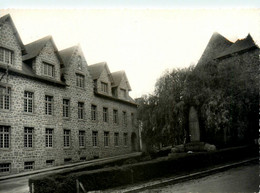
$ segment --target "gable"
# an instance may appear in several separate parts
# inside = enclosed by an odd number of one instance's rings
[[[106,63],[107,62],[102,62],[100,63],[99,63],[88,66],[88,69],[93,80],[95,80],[99,79],[102,73],[108,74],[106,75],[108,76],[111,83],[113,82],[113,78],[112,77],[109,69]]]
[[[197,65],[204,64],[215,58],[218,55],[232,45],[233,43],[228,40],[220,34],[216,32],[211,36],[211,37],[204,51],[197,64]]]
[[[0,18],[0,28],[6,24],[10,26],[13,32],[12,35],[14,35],[14,38],[15,36],[17,42],[21,49],[23,54],[26,54],[26,50],[24,45],[15,26],[13,21],[10,15],[11,14],[8,14]],[[3,37],[2,35],[4,34],[1,34],[1,40]],[[5,35],[10,35],[12,34],[8,34],[8,33]]]
[[[114,82],[113,80],[113,85],[111,86],[116,87],[120,87],[125,89],[131,91],[131,88],[126,75],[124,71],[116,71],[118,72],[113,72],[112,75]]]
[[[111,74],[108,68],[109,67],[104,66],[104,67],[98,79],[99,80],[102,82],[110,83],[110,85],[113,81],[111,77]]]
[[[124,72],[124,76],[123,76],[120,84],[119,87],[122,88],[127,89],[125,90],[131,91],[131,88],[127,78]]]

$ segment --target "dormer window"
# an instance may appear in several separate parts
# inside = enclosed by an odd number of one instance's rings
[[[76,74],[76,86],[79,87],[84,88],[84,75],[78,74]]]
[[[113,97],[117,97],[117,88],[113,87],[115,88],[112,88],[112,95]]]
[[[108,93],[108,84],[103,82],[101,82],[101,91],[105,93]]]
[[[43,61],[42,68],[42,74],[45,76],[52,77],[53,79],[54,75],[54,65],[44,62]]]
[[[12,51],[2,47],[0,47],[0,62],[7,64],[13,64],[13,53]]]
[[[82,70],[82,61],[81,56],[78,56],[77,59],[77,68],[80,70]]]
[[[127,94],[125,89],[120,89],[123,97],[126,98],[127,98]]]

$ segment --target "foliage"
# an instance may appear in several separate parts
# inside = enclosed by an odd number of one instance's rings
[[[190,154],[184,153],[179,153],[170,157],[165,157],[158,159],[116,167],[105,168],[92,171],[87,171],[89,170],[68,173],[68,174],[61,176],[58,173],[50,176],[42,176],[34,177],[29,179],[29,185],[31,188],[34,183],[34,192],[47,193],[52,192],[59,193],[76,192],[76,180],[78,179],[83,185],[86,191],[101,190],[111,188],[143,181],[172,175],[189,174],[194,171],[208,167],[229,162],[238,161],[248,158],[254,157],[258,155],[258,146],[245,146],[233,148],[224,149],[208,153],[203,152]]]
[[[183,69],[174,69],[170,72],[165,72],[163,76],[158,79],[153,94],[144,96],[140,100],[138,118],[142,123],[144,139],[148,147],[159,146],[159,144],[174,145],[183,143],[188,137],[188,117],[189,109],[192,105],[197,109],[199,117],[199,122],[201,133],[201,140],[221,146],[230,145],[236,145],[240,143],[248,143],[257,137],[259,102],[259,56],[257,51],[231,57],[227,59],[218,61],[214,60],[205,64],[194,67],[193,66]]]

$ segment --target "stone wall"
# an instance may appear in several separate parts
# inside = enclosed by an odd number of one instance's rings
[[[0,47],[3,47],[12,51],[13,51],[14,57],[14,59],[12,67],[16,69],[21,70],[22,68],[22,59],[21,48],[14,33],[13,29],[10,22],[8,20],[1,26],[0,27]],[[0,63],[1,65],[1,61]]]
[[[76,49],[72,55],[70,63],[63,71],[67,86],[60,84],[52,84],[52,80],[60,81],[60,62],[55,53],[50,40],[36,58],[35,63],[36,74],[41,75],[40,70],[41,62],[45,61],[55,65],[55,79],[49,78],[49,82],[34,79],[27,76],[16,74],[10,74],[8,80],[8,84],[11,88],[11,110],[0,110],[0,125],[10,126],[10,144],[9,148],[0,148],[0,164],[7,163],[11,164],[11,172],[2,172],[0,175],[6,175],[12,173],[24,172],[24,162],[30,161],[34,161],[34,169],[39,169],[49,167],[46,163],[47,160],[54,160],[53,166],[62,165],[66,159],[71,159],[71,162],[77,162],[81,159],[92,159],[96,156],[103,157],[121,154],[131,153],[131,135],[134,131],[138,136],[137,127],[131,123],[130,113],[137,114],[137,106],[126,102],[119,101],[115,99],[96,96],[93,91],[93,81],[88,71],[86,61],[83,65],[83,69],[79,71],[76,66],[76,61],[77,55],[83,56],[80,48]],[[14,67],[22,72],[21,67],[22,61],[21,50],[17,42],[13,40],[14,38],[12,29],[8,23],[1,30],[1,44],[11,47],[15,50],[15,62]],[[33,93],[33,113],[24,113],[24,91],[28,91]],[[33,148],[24,148],[24,127],[33,127]],[[53,115],[45,115],[45,95],[53,96],[54,102],[54,111]],[[53,147],[46,147],[45,134],[47,128],[53,129]],[[84,74],[84,88],[76,87],[76,73]],[[97,121],[91,121],[91,104],[97,104],[98,117]],[[69,99],[69,117],[63,117],[63,99]],[[120,123],[115,126],[112,121],[112,113],[113,109],[118,109]],[[64,129],[70,130],[70,147],[64,147]],[[78,119],[78,102],[84,102],[84,119]],[[85,131],[85,147],[79,147],[79,131]],[[98,131],[98,146],[93,148],[92,141],[92,131]],[[103,122],[103,107],[108,107],[109,120],[107,124]],[[121,115],[122,111],[127,111],[127,126],[122,126]],[[109,147],[104,147],[104,131],[109,131]],[[115,148],[113,139],[115,131],[119,133],[119,145]],[[127,146],[123,146],[123,133],[128,133],[128,142]],[[5,77],[0,84],[6,83]]]

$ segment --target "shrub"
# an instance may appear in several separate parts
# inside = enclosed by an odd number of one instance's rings
[[[225,163],[232,161],[236,161],[247,158],[247,157],[258,156],[258,146],[249,146],[247,147],[239,147],[219,150],[212,152],[202,152],[189,154],[183,153],[177,154],[170,157],[165,157],[143,162],[126,165],[119,167],[114,167],[99,169],[92,171],[86,171],[76,172],[65,175],[56,175],[37,177],[28,180],[31,188],[34,182],[35,192],[40,193],[44,193],[53,192],[58,193],[75,192],[77,178],[82,183],[87,191],[96,190],[101,190],[133,183],[174,174],[186,173],[190,173],[191,171],[218,164]]]

